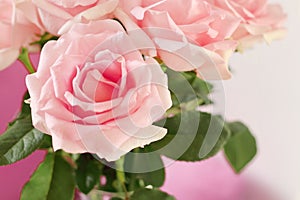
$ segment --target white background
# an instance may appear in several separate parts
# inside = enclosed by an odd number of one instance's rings
[[[259,154],[249,168],[244,172],[246,176],[253,177],[265,185],[267,185],[279,194],[283,200],[300,200],[300,38],[300,0],[278,0],[273,2],[277,2],[281,4],[288,15],[288,20],[286,24],[288,31],[287,37],[284,40],[272,42],[270,46],[259,44],[252,50],[248,50],[242,54],[235,54],[232,58],[230,63],[234,74],[232,79],[224,82],[225,96],[225,106],[226,118],[230,120],[240,119],[250,127],[257,139],[259,150]]]

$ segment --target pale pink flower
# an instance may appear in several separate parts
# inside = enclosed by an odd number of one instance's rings
[[[31,97],[31,102],[33,125],[38,129],[52,136],[54,150],[62,149],[67,152],[76,153],[91,152],[109,161],[116,160],[122,155],[135,148],[143,146],[164,137],[168,130],[151,124],[161,118],[172,103],[167,85],[167,76],[163,72],[159,64],[152,58],[143,58],[141,54],[118,22],[111,20],[100,20],[84,24],[77,24],[72,27],[69,32],[63,35],[56,41],[50,41],[43,48],[37,73],[27,76],[26,81]]]
[[[39,49],[33,46],[30,46],[30,44],[38,39],[37,34],[42,34],[42,29],[39,22],[36,10],[34,6],[30,0],[21,0],[17,1],[11,0],[0,0],[0,62],[0,71],[11,65],[18,57],[20,53],[21,47],[29,48],[29,51],[38,51]]]
[[[68,0],[33,0],[37,7],[43,24],[48,32],[55,35],[60,35],[68,31],[74,23],[83,22],[88,22],[88,21],[104,19],[109,18],[109,14],[115,9],[118,4],[118,0],[76,0],[72,1]]]
[[[233,13],[237,17],[241,19],[241,24],[235,32],[232,37],[234,39],[239,41],[239,45],[238,49],[241,51],[247,48],[251,47],[256,43],[261,41],[265,41],[269,43],[276,39],[280,39],[286,35],[286,30],[283,26],[283,22],[285,21],[286,17],[281,6],[276,4],[268,4],[267,0],[249,0],[245,1],[239,0],[210,0],[216,6],[227,10]]]
[[[119,7],[115,12],[115,16],[121,20],[129,32],[138,28],[140,28],[145,31],[155,44],[158,52],[158,56],[164,61],[167,66],[177,71],[185,71],[196,70],[199,76],[205,79],[226,79],[230,77],[230,73],[228,70],[228,59],[231,54],[236,48],[237,42],[229,39],[238,26],[240,20],[230,13],[221,9],[215,8],[203,0],[142,0],[144,1],[132,0],[129,5],[126,0],[121,0]]]

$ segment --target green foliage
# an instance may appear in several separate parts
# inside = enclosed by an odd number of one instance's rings
[[[31,117],[26,117],[28,118],[21,119],[14,122],[13,126],[9,127],[9,128],[4,134],[0,136],[0,165],[4,165],[11,164],[20,160],[26,157],[36,150],[40,145],[43,138],[43,133],[40,132],[32,127],[31,122]]]
[[[52,147],[52,137],[50,135],[44,134],[44,137],[39,147],[39,149],[48,149]]]
[[[176,160],[189,161],[199,161],[210,157],[214,155],[220,151],[223,147],[230,136],[230,132],[226,126],[224,126],[224,122],[220,116],[214,116],[210,114],[196,111],[189,111],[180,113],[171,118],[167,118],[166,121],[162,120],[156,124],[168,129],[168,133],[162,140],[152,143],[147,147],[148,151],[156,151],[168,157]]]
[[[75,188],[74,171],[72,167],[62,156],[60,152],[54,153],[49,152],[44,160],[39,166],[30,179],[26,184],[23,189],[21,196],[21,200],[56,200],[60,199],[67,200],[73,200]]]
[[[20,160],[26,157],[36,150],[42,143],[44,139],[44,134],[34,128],[32,125],[30,110],[30,105],[23,103],[21,111],[17,118],[9,124],[8,128],[0,137],[0,165],[4,165],[11,164]],[[30,95],[26,94],[23,99],[28,99]]]
[[[96,160],[89,154],[82,154],[76,162],[77,163],[76,176],[76,180],[79,190],[87,195],[99,182],[102,171],[103,166],[100,162]]]
[[[165,172],[163,162],[159,154],[153,153],[147,153],[142,149],[138,148],[132,153],[130,153],[125,156],[124,167],[125,172],[126,170],[126,177],[128,185],[130,191],[134,190],[138,188],[144,187],[148,185],[152,185],[154,187],[160,187],[163,185],[165,178]]]
[[[240,122],[231,122],[233,123],[228,123],[228,127],[230,128],[232,135],[228,141],[224,148],[225,156],[226,154],[227,159],[233,168],[237,173],[241,172],[244,168],[253,158],[256,154],[257,150],[256,144],[256,140],[255,139],[249,130],[245,125]]]
[[[166,73],[168,77],[168,85],[170,92],[171,90],[171,95],[173,103],[173,106],[179,106],[181,103],[181,106],[187,103],[192,101],[196,101],[198,106],[199,105],[209,104],[212,102],[211,101],[208,97],[208,96],[212,89],[212,85],[208,83],[197,77],[196,73],[192,71],[190,72],[181,72],[183,73],[176,72],[168,68],[167,67],[166,72]]]
[[[140,189],[134,192],[130,199],[131,200],[175,200],[175,198],[166,193],[159,190],[154,190],[143,188],[144,189]]]

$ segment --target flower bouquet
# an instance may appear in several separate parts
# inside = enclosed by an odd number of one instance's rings
[[[164,184],[165,173],[164,168],[176,161],[198,162],[215,155],[222,150],[232,167],[238,174],[256,154],[256,142],[247,126],[240,122],[226,122],[221,113],[216,114],[207,112],[208,108],[213,106],[212,96],[214,84],[209,81],[229,79],[231,75],[228,63],[229,58],[233,52],[241,52],[262,41],[270,42],[283,37],[286,31],[282,24],[286,17],[279,5],[268,4],[265,0],[242,1],[236,0],[68,0],[0,0],[0,60],[0,69],[6,68],[17,60],[23,63],[28,72],[26,83],[28,90],[25,95],[21,111],[0,138],[0,165],[7,165],[19,161],[39,149],[47,150],[47,155],[24,187],[21,196],[22,200],[58,199],[71,200],[78,196],[91,199],[100,199],[106,197],[113,200],[120,199],[175,199],[172,195],[158,189]],[[36,66],[31,62],[29,53],[40,52],[40,60]]]

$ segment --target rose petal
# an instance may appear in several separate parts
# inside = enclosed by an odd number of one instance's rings
[[[9,48],[5,49],[0,49],[0,61],[1,59],[0,66],[0,71],[4,69],[12,64],[16,61],[18,57],[20,52],[19,53],[19,49]]]

